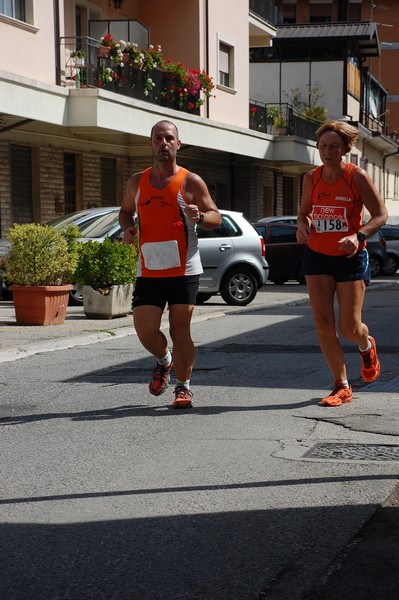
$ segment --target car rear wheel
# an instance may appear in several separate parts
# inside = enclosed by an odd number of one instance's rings
[[[369,259],[370,269],[371,273],[371,277],[375,277],[379,275],[382,270],[382,263],[380,259],[378,257],[374,256],[370,256]]]
[[[399,259],[397,259],[394,255],[390,254],[389,253],[388,258],[388,259],[384,267],[383,268],[383,273],[386,275],[391,275],[395,274],[399,267]]]
[[[223,299],[227,304],[232,305],[244,306],[253,301],[257,293],[258,287],[256,278],[248,269],[236,267],[227,272],[222,280],[220,288],[220,293]]]

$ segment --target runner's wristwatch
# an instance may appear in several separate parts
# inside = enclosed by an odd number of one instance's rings
[[[362,232],[361,231],[357,231],[356,233],[359,243],[363,243],[366,239],[366,235]]]

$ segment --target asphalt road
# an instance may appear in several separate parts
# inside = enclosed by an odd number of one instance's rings
[[[346,345],[348,371],[354,388],[354,402],[339,408],[321,408],[317,402],[330,386],[330,378],[317,346],[308,302],[289,296],[285,303],[258,302],[254,307],[226,311],[214,308],[215,317],[198,320],[192,326],[198,356],[193,377],[194,409],[176,412],[170,409],[171,391],[157,399],[148,394],[148,377],[153,364],[134,335],[114,336],[97,343],[53,351],[48,350],[2,364],[0,412],[1,490],[0,533],[0,597],[9,600],[248,600],[252,599],[307,600],[397,600],[399,586],[397,496],[392,494],[398,478],[399,392],[397,284],[367,291],[364,316],[377,340],[383,370],[378,382],[366,386],[359,376],[359,359],[356,350]]]

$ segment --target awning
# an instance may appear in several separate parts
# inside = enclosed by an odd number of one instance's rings
[[[380,51],[378,35],[376,23],[370,22],[346,22],[344,23],[334,23],[291,25],[278,26],[276,37],[273,45],[277,47],[282,47],[288,44],[292,45],[293,41],[296,45],[309,45],[309,43],[328,43],[332,41],[354,43],[357,47],[360,55],[366,57],[380,56]]]

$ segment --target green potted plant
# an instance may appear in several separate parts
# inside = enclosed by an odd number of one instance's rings
[[[316,106],[309,107],[305,109],[304,114],[306,117],[321,123],[327,120],[327,110],[326,108],[321,106],[315,105]]]
[[[57,230],[53,227],[34,223],[27,224],[14,224],[7,235],[11,246],[5,262],[5,276],[12,290],[17,323],[21,324],[36,325],[60,324],[64,322],[68,303],[69,292],[72,288],[71,283],[78,259],[78,249],[76,241],[80,234],[77,226],[72,226],[63,231]]]
[[[272,129],[274,125],[275,120],[280,114],[280,106],[275,106],[267,104],[266,109],[266,117],[268,133],[272,133]]]
[[[76,66],[84,66],[85,62],[86,55],[86,51],[82,49],[76,49],[71,52],[70,57],[75,60],[74,61]]]
[[[275,130],[276,135],[281,135],[285,134],[287,125],[288,125],[288,119],[281,114],[278,114],[274,119],[274,123],[273,123]]]
[[[108,237],[102,242],[90,240],[84,243],[79,244],[79,254],[77,267],[74,277],[76,283],[82,286],[84,312],[88,318],[109,318],[125,316],[131,311],[133,285],[136,276],[137,260],[137,248],[120,241],[113,241]]]

